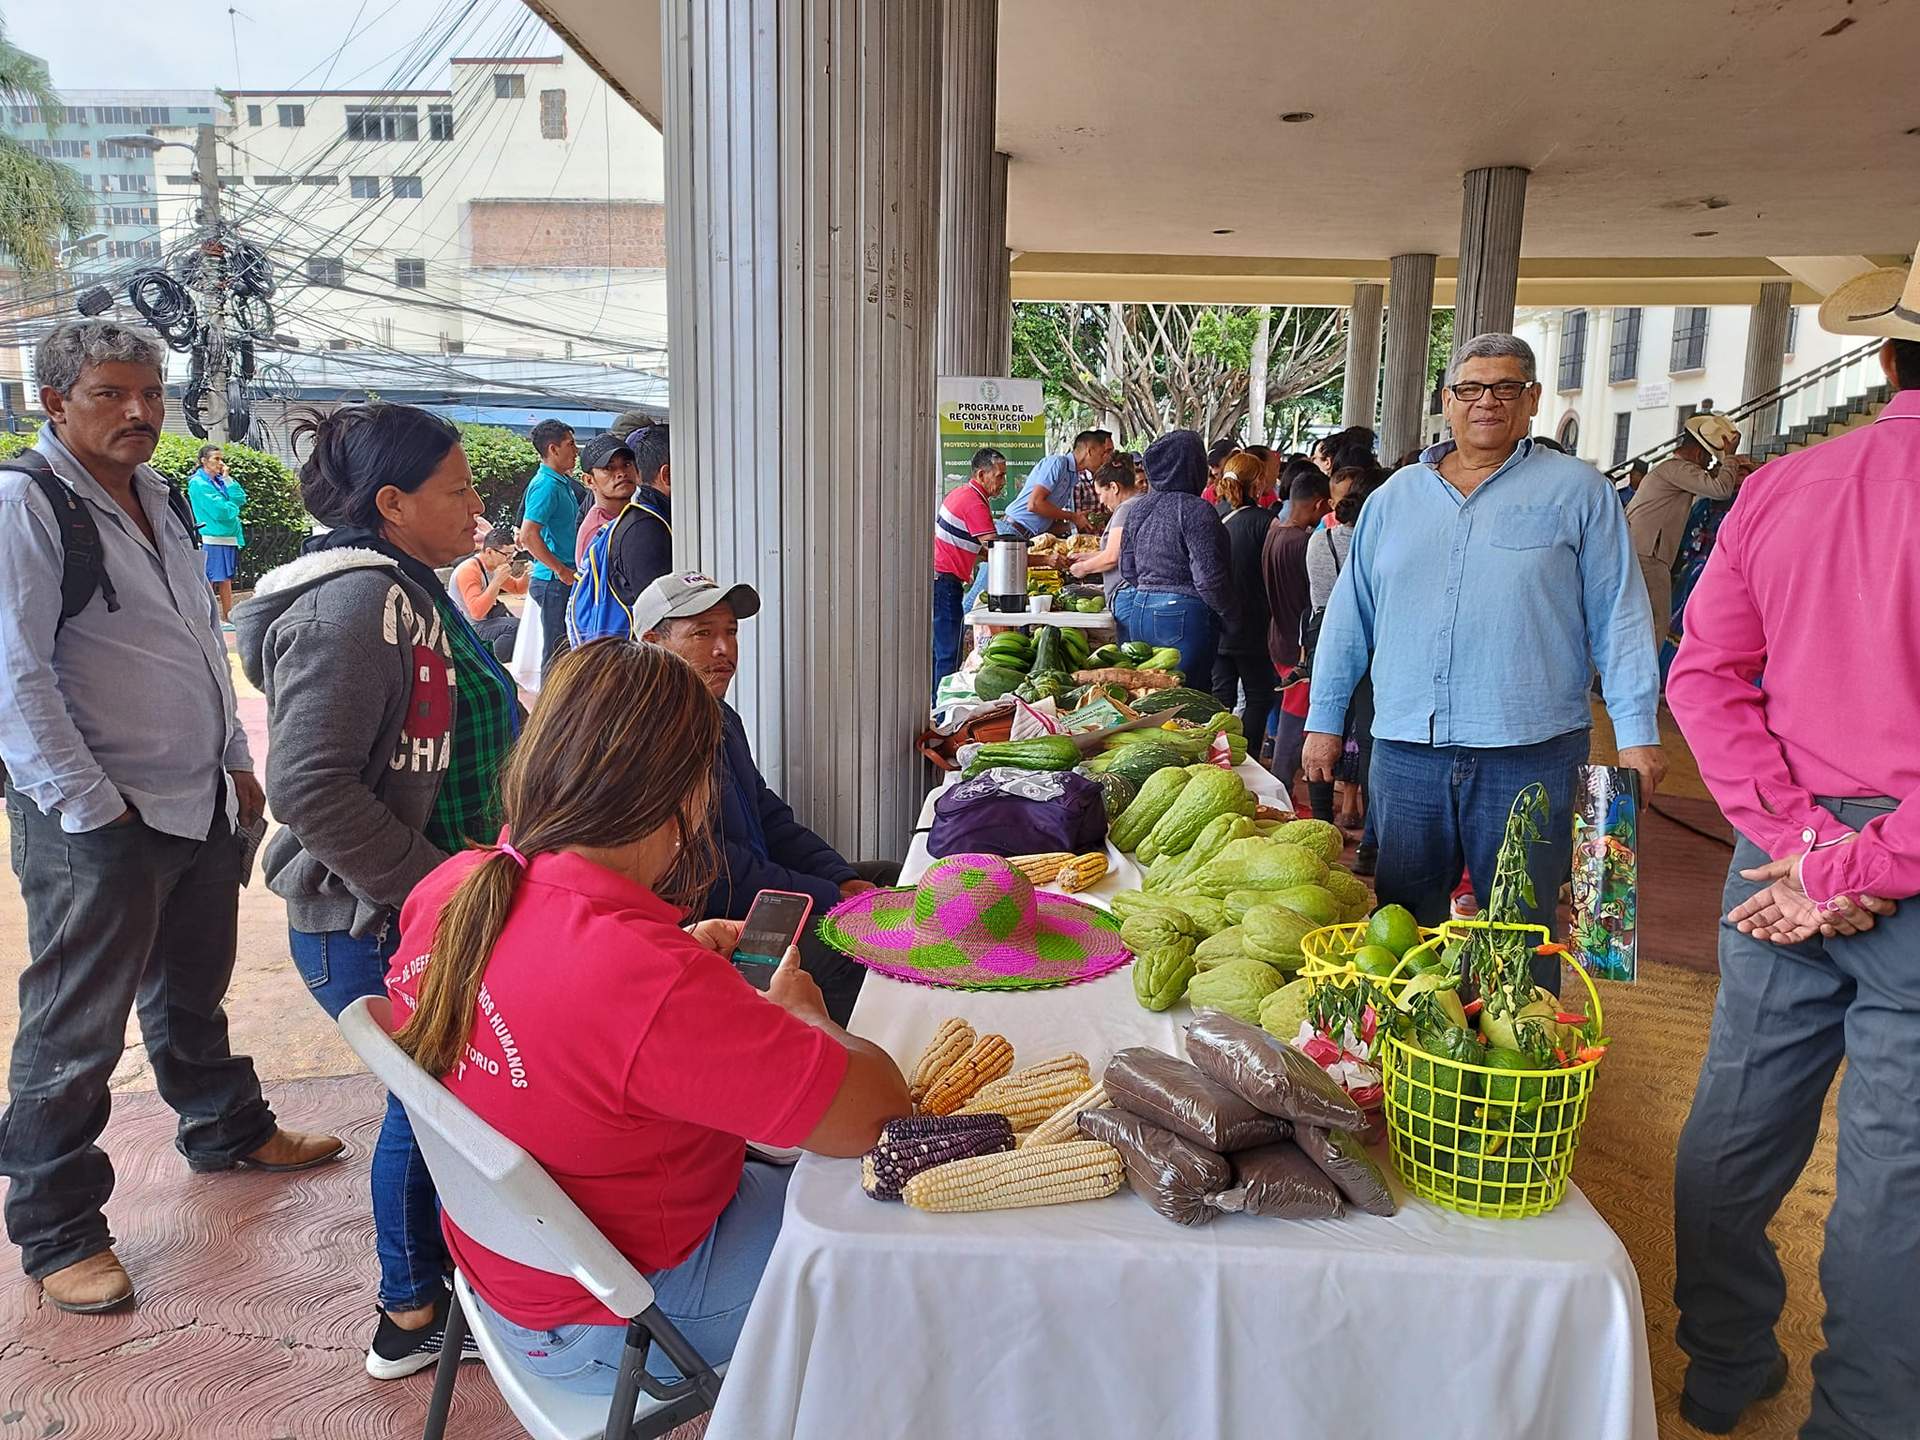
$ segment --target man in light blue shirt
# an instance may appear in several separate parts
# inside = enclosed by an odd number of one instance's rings
[[[1031,537],[1051,532],[1065,534],[1071,530],[1092,531],[1094,527],[1088,516],[1073,509],[1073,491],[1080,474],[1096,472],[1110,457],[1114,449],[1111,433],[1101,430],[1082,431],[1073,442],[1071,455],[1050,455],[1042,459],[1029,473],[1014,501],[1009,504],[1003,517]]]
[[[1657,721],[1658,677],[1646,598],[1619,502],[1596,469],[1526,438],[1540,396],[1531,349],[1514,336],[1491,334],[1470,339],[1454,363],[1445,405],[1454,440],[1432,447],[1366,501],[1348,559],[1328,605],[1315,655],[1304,764],[1309,779],[1331,779],[1353,688],[1370,667],[1375,698],[1370,794],[1380,846],[1376,886],[1380,902],[1405,904],[1424,925],[1440,923],[1465,866],[1484,908],[1510,803],[1531,782],[1544,784],[1552,807],[1543,842],[1529,847],[1533,923],[1550,924],[1570,855],[1572,772],[1588,759],[1591,674],[1600,672],[1622,764],[1637,770],[1648,797],[1665,771]],[[1537,963],[1540,982],[1557,988],[1558,964]]]

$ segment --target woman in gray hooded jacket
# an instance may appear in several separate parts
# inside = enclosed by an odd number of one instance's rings
[[[397,912],[415,884],[469,842],[492,843],[499,831],[498,775],[520,719],[516,690],[434,573],[471,553],[474,521],[483,509],[454,425],[422,409],[379,403],[342,408],[295,431],[312,446],[299,476],[309,513],[333,528],[297,559],[268,573],[235,616],[242,667],[268,700],[267,796],[280,828],[265,848],[267,884],[288,903],[292,959],[316,1000],[333,1016],[362,995],[382,995],[389,961],[398,943]],[[438,1357],[449,1296],[435,1192],[403,1109],[390,1099],[371,1170],[382,1309],[365,1364],[374,1378],[395,1378],[418,1371]]]

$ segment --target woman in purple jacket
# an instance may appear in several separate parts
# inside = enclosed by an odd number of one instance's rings
[[[1180,667],[1188,683],[1203,688],[1210,685],[1221,619],[1235,615],[1238,601],[1231,582],[1228,535],[1214,506],[1200,496],[1208,475],[1204,443],[1194,430],[1175,430],[1152,443],[1143,454],[1150,490],[1132,503],[1121,542],[1120,571],[1123,586],[1115,600],[1126,612],[1117,616],[1132,639],[1180,651]]]

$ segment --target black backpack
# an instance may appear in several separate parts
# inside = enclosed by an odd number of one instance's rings
[[[9,460],[0,460],[0,470],[25,474],[33,481],[52,508],[60,536],[63,561],[60,616],[55,632],[90,603],[96,592],[104,598],[110,614],[120,608],[106,565],[98,527],[86,504],[55,472],[47,460],[36,451],[26,450]],[[168,508],[185,527],[196,549],[200,547],[200,533],[185,496],[170,481],[168,485]]]

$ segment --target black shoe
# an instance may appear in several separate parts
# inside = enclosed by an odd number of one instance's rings
[[[1747,1408],[1778,1395],[1784,1387],[1788,1376],[1788,1362],[1782,1353],[1777,1358],[1761,1387],[1746,1404],[1732,1410],[1713,1409],[1702,1405],[1683,1390],[1679,1402],[1680,1415],[1693,1427],[1707,1434],[1720,1435],[1731,1433],[1737,1426]]]
[[[1370,877],[1376,874],[1378,846],[1361,845],[1356,850],[1352,870],[1353,875],[1360,877]]]
[[[376,1333],[367,1353],[365,1367],[369,1375],[378,1380],[391,1380],[411,1375],[436,1363],[441,1355],[451,1297],[445,1296],[436,1302],[433,1318],[425,1327],[409,1330],[397,1325],[385,1311],[381,1311]],[[462,1361],[481,1358],[470,1331],[464,1337],[461,1356]]]

